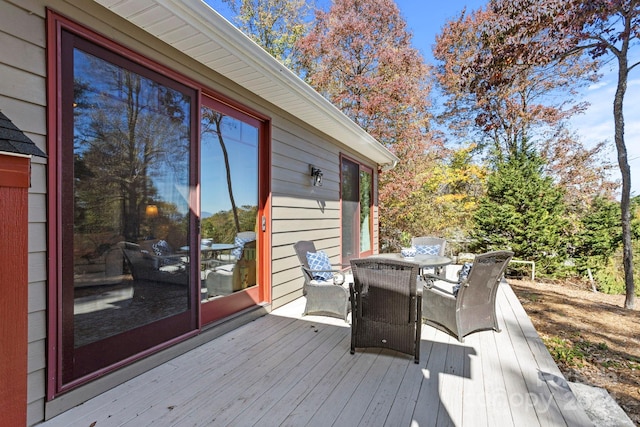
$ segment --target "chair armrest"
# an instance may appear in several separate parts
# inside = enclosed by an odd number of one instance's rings
[[[431,286],[433,287],[429,287],[424,291],[426,292],[430,292],[443,298],[449,299],[452,300],[456,300],[457,298],[455,294],[450,291],[436,286]]]
[[[429,286],[428,284],[429,282],[438,281],[442,281],[453,284],[458,284],[458,281],[445,278],[441,277],[440,276],[428,273],[423,273],[422,276],[426,283],[427,281],[427,286]]]
[[[327,272],[332,274],[333,283],[336,285],[342,285],[345,280],[345,274],[343,271],[335,269],[327,270],[313,270],[302,265],[303,270],[308,273],[309,277],[313,278],[315,273],[319,273],[317,272],[323,273]]]

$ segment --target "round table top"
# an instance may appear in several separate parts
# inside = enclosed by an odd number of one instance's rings
[[[381,257],[385,258],[403,260],[409,262],[413,262],[419,264],[423,268],[434,267],[438,267],[445,266],[452,263],[453,261],[451,258],[443,256],[435,255],[417,255],[414,257],[404,257],[399,253],[385,253],[381,254],[373,255],[375,257]]]
[[[235,249],[236,245],[232,244],[222,243],[214,243],[210,245],[201,245],[201,251],[205,252],[208,251],[221,251]],[[188,251],[189,250],[189,246],[184,246],[180,248],[180,249],[184,251]]]

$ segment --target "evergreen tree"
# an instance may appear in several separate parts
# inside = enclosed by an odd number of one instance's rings
[[[620,220],[620,205],[614,201],[601,198],[596,198],[591,205],[589,212],[582,219],[582,230],[577,239],[575,255],[579,262],[578,267],[584,269],[588,268],[597,269],[606,265],[611,257],[622,242],[622,232]]]
[[[551,178],[543,175],[544,164],[540,156],[532,152],[512,154],[503,162],[497,164],[496,169],[488,178],[486,195],[480,200],[479,208],[474,217],[476,226],[472,232],[474,250],[483,252],[488,250],[509,249],[513,250],[516,258],[536,261],[536,269],[544,274],[554,274],[566,258],[566,239],[564,235],[567,224],[562,190],[555,186]]]

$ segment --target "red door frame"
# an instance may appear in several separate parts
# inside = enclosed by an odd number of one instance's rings
[[[0,265],[0,354],[0,384],[0,406],[3,410],[2,415],[4,425],[25,425],[27,421],[27,380],[28,334],[28,194],[30,167],[30,158],[0,153],[0,215],[2,219],[0,223],[0,257],[3,261]]]
[[[220,299],[200,304],[200,327],[225,318],[242,310],[258,304],[271,302],[271,237],[270,229],[271,219],[270,211],[271,153],[271,131],[270,119],[266,116],[216,92],[206,90],[201,94],[200,107],[205,106],[250,124],[259,128],[258,159],[258,204],[256,230],[257,240],[257,266],[256,277],[258,286],[237,292]],[[194,205],[200,213],[200,203],[198,199]],[[199,151],[196,163],[200,162]]]

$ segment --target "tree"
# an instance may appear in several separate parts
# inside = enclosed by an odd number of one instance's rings
[[[430,117],[428,110],[429,104],[430,86],[427,78],[429,70],[419,52],[411,46],[411,35],[406,29],[406,22],[401,18],[396,4],[391,0],[336,0],[328,12],[319,11],[309,34],[298,42],[307,82],[330,100],[356,123],[388,147],[400,141],[410,139],[414,141],[426,140]]]
[[[601,142],[588,149],[580,142],[576,136],[563,127],[550,139],[546,139],[540,144],[540,154],[546,160],[545,173],[553,177],[557,185],[565,190],[565,204],[580,216],[588,211],[594,198],[613,198],[618,184],[610,180],[609,173],[614,166],[605,157],[606,142]]]
[[[463,11],[459,17],[447,23],[436,39],[433,56],[442,63],[436,68],[435,76],[446,97],[445,108],[438,120],[446,123],[455,136],[473,139],[490,148],[492,155],[504,157],[533,148],[536,140],[542,140],[545,133],[556,133],[566,119],[585,108],[585,104],[574,102],[577,87],[593,78],[593,65],[579,57],[566,58],[553,69],[545,66],[523,66],[514,62],[497,71],[483,67],[486,56],[493,47],[493,43],[501,43],[501,39],[488,37],[485,31],[497,18],[495,13],[489,9],[476,11],[470,14]]]
[[[613,101],[614,135],[618,164],[622,178],[621,200],[620,201],[626,297],[624,307],[633,309],[635,302],[635,289],[633,277],[633,248],[632,243],[630,198],[631,180],[624,134],[624,119],[623,108],[629,74],[639,63],[630,61],[629,54],[634,41],[639,41],[640,0],[491,0],[489,7],[495,18],[482,27],[483,58],[476,57],[473,66],[475,70],[482,69],[485,76],[502,76],[503,71],[513,69],[513,63],[526,70],[532,67],[554,66],[568,59],[587,54],[594,61],[607,57],[617,68],[617,86]],[[483,82],[491,86],[493,81],[488,79]]]
[[[554,273],[566,257],[566,240],[564,234],[566,223],[562,191],[554,184],[552,178],[543,175],[543,160],[533,151],[512,155],[504,161],[497,164],[496,169],[488,178],[486,196],[481,199],[475,215],[475,226],[472,232],[473,248],[480,251],[496,250],[509,248],[514,251],[516,258],[535,261],[541,272]]]
[[[582,219],[583,228],[578,237],[575,254],[579,260],[582,268],[593,268],[604,267],[616,250],[621,242],[620,211],[619,205],[613,201],[599,197],[594,199],[588,212]]]
[[[431,214],[436,220],[435,234],[445,236],[450,240],[464,239],[468,236],[473,226],[473,216],[478,207],[478,202],[486,192],[486,181],[488,169],[485,165],[474,163],[473,154],[477,144],[470,145],[453,151],[445,162],[441,163],[434,171],[433,178],[429,183],[433,187],[423,193],[429,195],[434,194],[432,206],[437,210]]]
[[[585,104],[576,102],[574,96],[581,85],[595,78],[595,64],[586,58],[570,57],[553,67],[545,65],[535,66],[513,62],[497,71],[484,66],[492,42],[501,43],[501,39],[487,36],[485,29],[499,18],[490,8],[467,14],[466,10],[445,25],[434,46],[434,55],[440,62],[435,76],[445,95],[444,111],[438,118],[442,124],[446,124],[455,138],[479,140],[481,152],[499,162],[512,155],[534,149],[545,159],[545,173],[563,188],[572,230],[578,230],[580,217],[595,196],[613,194],[614,184],[608,180],[609,163],[602,161],[603,143],[587,150],[576,136],[567,129],[567,119],[584,110]]]
[[[401,199],[417,192],[423,187],[420,178],[433,162],[424,154],[439,145],[429,132],[430,121],[429,106],[430,85],[428,79],[429,69],[418,51],[411,46],[411,37],[395,3],[391,0],[336,0],[327,12],[319,11],[308,35],[299,41],[300,60],[308,82],[355,122],[398,156],[402,160],[394,170],[381,172],[379,194],[381,243],[395,241],[400,230],[396,228],[395,214],[398,209],[421,210],[421,206],[407,205]]]
[[[390,196],[387,200],[393,210],[384,225],[397,230],[396,236],[412,236],[435,235],[447,238],[449,243],[466,239],[473,225],[473,215],[478,206],[477,203],[484,194],[487,170],[485,166],[476,164],[473,160],[473,151],[476,145],[472,145],[448,153],[445,159],[434,158],[427,169],[416,176],[420,186],[417,190],[409,194],[402,193],[402,197]],[[385,192],[388,184],[394,191],[402,191],[398,188],[406,184],[407,180],[398,175],[393,182],[385,185]],[[399,246],[401,242],[386,242],[393,247]],[[403,162],[398,168],[402,168],[407,164]],[[413,210],[412,206],[420,206]],[[407,172],[405,176],[412,176]]]
[[[307,33],[308,24],[311,13],[311,8],[305,0],[221,0],[237,15],[235,19],[240,29],[275,58],[291,69],[297,70],[296,51],[296,42]]]
[[[226,174],[227,190],[229,195],[229,199],[232,207],[231,211],[233,216],[236,233],[240,233],[241,229],[238,208],[235,201],[231,176],[231,168],[227,149],[223,133],[222,125],[223,121],[226,116],[223,114],[207,108],[203,111],[201,123],[203,128],[202,133],[209,133],[217,136],[217,137],[223,156]]]

